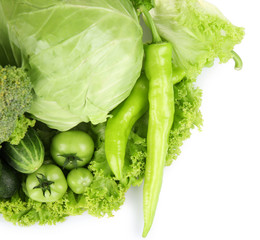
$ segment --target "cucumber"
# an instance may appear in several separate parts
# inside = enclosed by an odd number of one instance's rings
[[[17,172],[6,163],[0,159],[0,198],[11,198],[18,189],[20,185],[19,177],[18,175],[19,173]]]
[[[44,157],[44,147],[36,132],[33,128],[29,128],[25,136],[20,142],[18,145],[12,145],[9,143],[5,143],[2,150],[4,159],[7,163],[19,172],[23,173],[28,174],[35,172],[43,163]]]

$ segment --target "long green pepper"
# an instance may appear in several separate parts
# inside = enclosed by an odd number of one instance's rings
[[[123,170],[126,148],[127,143],[129,135],[134,124],[148,109],[148,81],[145,75],[143,73],[136,83],[131,93],[127,99],[112,112],[112,117],[108,120],[105,132],[105,152],[107,160],[112,171],[115,175],[118,180],[121,180],[123,176]]]
[[[151,30],[153,38],[153,43],[145,46],[145,56],[144,67],[145,73],[149,81],[149,92],[148,96],[149,104],[149,115],[147,141],[147,154],[144,183],[143,192],[143,206],[144,220],[143,237],[146,237],[152,225],[158,201],[162,183],[163,175],[163,171],[165,164],[168,148],[168,143],[169,135],[174,119],[174,97],[173,82],[177,80],[173,78],[172,57],[172,47],[170,43],[162,41],[158,33],[151,17],[145,6],[141,5],[139,8],[145,16]]]
[[[149,81],[149,93],[148,97],[149,101],[149,116],[147,142],[147,155],[143,193],[144,228],[143,233],[144,238],[148,233],[151,227],[155,213],[161,187],[162,183],[163,173],[168,147],[168,143],[169,133],[173,123],[174,115],[174,97],[172,75],[172,47],[170,43],[161,43],[157,44],[152,44],[145,47],[145,59],[144,66],[145,72]]]

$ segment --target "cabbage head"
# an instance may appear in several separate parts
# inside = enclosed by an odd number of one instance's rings
[[[70,129],[79,123],[91,121],[94,125],[106,121],[110,111],[128,97],[141,71],[143,55],[142,30],[136,13],[130,1],[126,0],[46,0],[42,1],[36,0],[0,0],[0,9],[2,21],[0,25],[4,25],[9,39],[9,44],[2,43],[6,48],[11,49],[17,64],[28,69],[33,85],[34,93],[34,100],[30,112],[37,119],[56,129],[63,131]]]

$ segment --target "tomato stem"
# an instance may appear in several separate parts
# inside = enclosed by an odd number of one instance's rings
[[[39,182],[39,185],[36,186],[32,189],[35,189],[40,188],[42,190],[43,194],[44,198],[45,197],[45,193],[47,190],[50,194],[51,196],[51,192],[50,185],[54,183],[53,181],[49,181],[45,175],[41,173],[38,173],[36,176]]]
[[[58,155],[65,158],[64,165],[63,163],[63,168],[65,168],[68,164],[72,164],[76,169],[77,167],[77,162],[79,161],[83,161],[82,159],[78,157],[76,153],[72,153],[68,154],[64,154]]]

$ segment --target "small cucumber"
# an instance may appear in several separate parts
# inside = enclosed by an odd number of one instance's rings
[[[29,174],[34,172],[43,164],[44,156],[44,147],[36,132],[33,128],[29,128],[25,136],[20,142],[18,145],[12,145],[9,143],[5,143],[2,150],[4,159],[7,163],[19,172],[26,173],[24,174]]]

